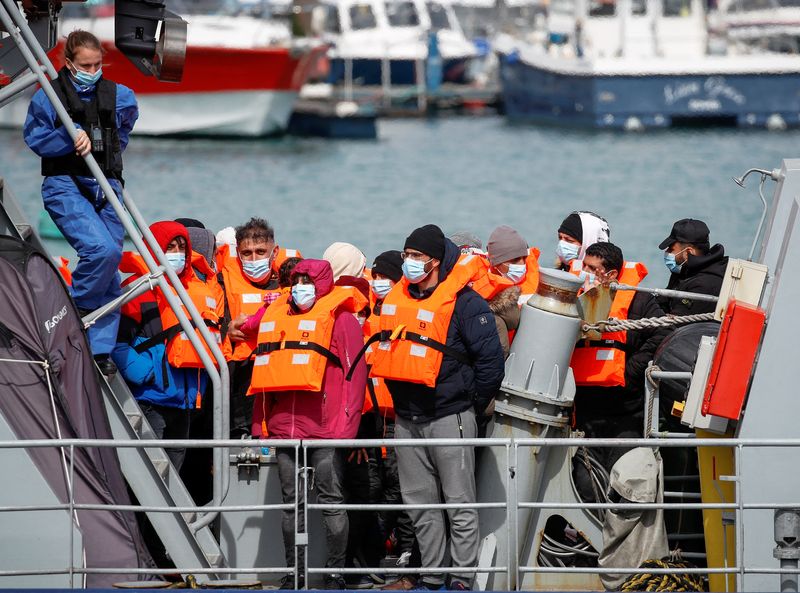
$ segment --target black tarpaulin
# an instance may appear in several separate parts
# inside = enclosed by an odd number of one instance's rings
[[[76,309],[58,272],[46,256],[25,243],[11,237],[0,236],[0,410],[18,439],[54,439],[59,438],[112,439],[111,433],[91,352]],[[86,511],[77,511],[77,524],[82,534],[85,561],[88,568],[105,568],[114,567],[142,568],[154,566],[144,545],[133,513],[114,511]],[[78,504],[131,504],[115,450],[108,448],[75,448],[73,496]],[[35,448],[28,451],[55,495],[64,503],[68,502],[68,474],[64,466],[69,467],[69,449]],[[86,585],[91,588],[109,587],[114,582],[135,580],[141,577],[128,573],[88,575]],[[3,359],[38,361],[48,365],[4,362]]]

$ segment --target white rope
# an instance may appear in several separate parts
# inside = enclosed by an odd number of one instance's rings
[[[697,322],[714,321],[714,312],[700,314],[681,316],[669,316],[645,318],[634,320],[625,320],[613,318],[593,324],[584,324],[581,329],[585,332],[594,330],[604,332],[635,330],[669,327]]]

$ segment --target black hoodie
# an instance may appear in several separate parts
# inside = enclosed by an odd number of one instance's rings
[[[720,244],[715,244],[706,254],[698,256],[689,255],[680,272],[671,274],[667,287],[669,289],[719,296],[720,291],[728,261],[728,257],[724,255],[724,247]],[[675,315],[686,315],[713,312],[717,304],[713,302],[673,298],[674,299],[660,298],[659,304],[665,313]]]
[[[465,364],[447,355],[443,356],[435,388],[415,383],[388,380],[386,384],[392,396],[396,414],[413,422],[425,422],[462,412],[473,406],[479,413],[483,412],[500,387],[504,374],[504,357],[493,316],[486,301],[470,288],[466,287],[458,293],[446,340],[447,346],[467,355],[472,364]],[[439,282],[444,281],[457,262],[460,252],[457,246],[446,238],[444,256],[439,269]],[[426,299],[436,288],[420,293],[418,285],[411,285],[408,292],[415,298]]]

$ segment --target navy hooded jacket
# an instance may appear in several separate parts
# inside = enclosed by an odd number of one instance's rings
[[[415,422],[425,422],[462,412],[472,407],[481,415],[498,390],[504,377],[504,356],[493,315],[486,301],[469,287],[465,287],[458,293],[446,340],[446,345],[466,355],[472,364],[466,364],[446,355],[443,356],[435,388],[408,382],[387,380],[386,384],[392,396],[396,415]],[[452,241],[446,238],[444,258],[439,267],[440,282],[444,280],[458,261],[460,251]],[[430,295],[432,291],[420,295],[418,285],[410,285],[409,292],[413,297],[423,299]]]

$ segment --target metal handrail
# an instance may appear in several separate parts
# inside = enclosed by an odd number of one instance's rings
[[[161,265],[170,283],[162,275],[155,279],[190,342],[195,349],[210,379],[214,396],[214,417],[213,436],[218,440],[229,435],[229,424],[224,422],[228,415],[229,381],[227,364],[220,348],[172,267],[168,263],[162,250],[128,192],[123,188],[122,192],[127,212],[90,151],[83,157],[90,171],[98,183],[151,273],[155,274]],[[50,101],[63,125],[74,142],[77,138],[78,131],[52,87],[47,75],[52,79],[57,78],[57,72],[13,0],[0,0],[0,21],[16,45]],[[225,462],[224,450],[214,449],[214,467],[221,471],[213,472],[214,483],[212,504],[221,505],[225,492],[225,485],[220,474]],[[193,525],[196,530],[210,523],[216,515],[209,513]],[[215,358],[209,357],[205,349],[206,344]],[[195,326],[201,334],[203,341],[194,333]],[[177,294],[177,299],[170,289],[170,284]],[[194,323],[194,327],[185,312],[183,306]],[[135,221],[134,226],[127,214]],[[39,64],[34,54],[38,55]]]
[[[568,503],[555,501],[533,502],[516,502],[513,509],[508,500],[510,490],[506,488],[506,501],[470,504],[454,503],[408,505],[356,504],[333,505],[306,503],[304,512],[333,508],[364,511],[412,509],[424,510],[466,508],[506,508],[511,521],[518,509],[574,508],[588,509],[718,509],[735,510],[737,517],[737,559],[743,560],[742,513],[746,510],[792,509],[800,507],[800,503],[792,501],[785,503],[744,503],[739,481],[735,475],[726,478],[736,483],[736,501],[725,503]],[[616,447],[620,446],[681,447],[731,447],[735,450],[737,472],[741,466],[741,451],[746,447],[800,447],[800,439],[685,438],[681,439],[545,438],[510,439],[502,438],[468,439],[453,438],[425,440],[424,446],[460,446],[505,447],[510,454],[506,461],[507,478],[516,458],[514,452],[520,447]],[[294,509],[296,518],[300,509],[297,499],[292,503],[176,507],[77,503],[70,488],[68,503],[45,505],[17,505],[0,507],[0,513],[51,510],[69,510],[70,526],[74,511],[122,511],[188,513],[204,509],[215,513],[226,512],[280,511]],[[131,448],[170,447],[199,448],[212,446],[229,448],[242,446],[243,441],[230,439],[226,441],[197,439],[183,440],[156,440],[35,439],[0,441],[0,450],[50,447]],[[296,452],[306,454],[313,448],[410,447],[422,445],[419,439],[284,440],[280,439],[254,439],[243,442],[248,447],[256,448],[267,447],[294,448]],[[364,567],[337,569],[341,574],[386,573],[401,574],[504,573],[513,567],[503,566],[409,568],[397,567]],[[736,574],[740,580],[745,574],[800,574],[800,568],[746,567],[742,564],[735,566],[700,568],[646,569],[651,574]],[[124,572],[131,574],[170,574],[174,569],[135,569],[124,567],[89,568],[70,566],[60,570],[0,570],[0,577],[7,576],[56,574],[104,574]],[[637,567],[554,567],[521,565],[513,568],[520,574],[537,573],[636,574],[643,570]],[[182,567],[183,572],[201,574],[281,574],[288,571],[285,567],[238,567],[227,568]],[[305,566],[305,576],[329,573],[331,568]]]

